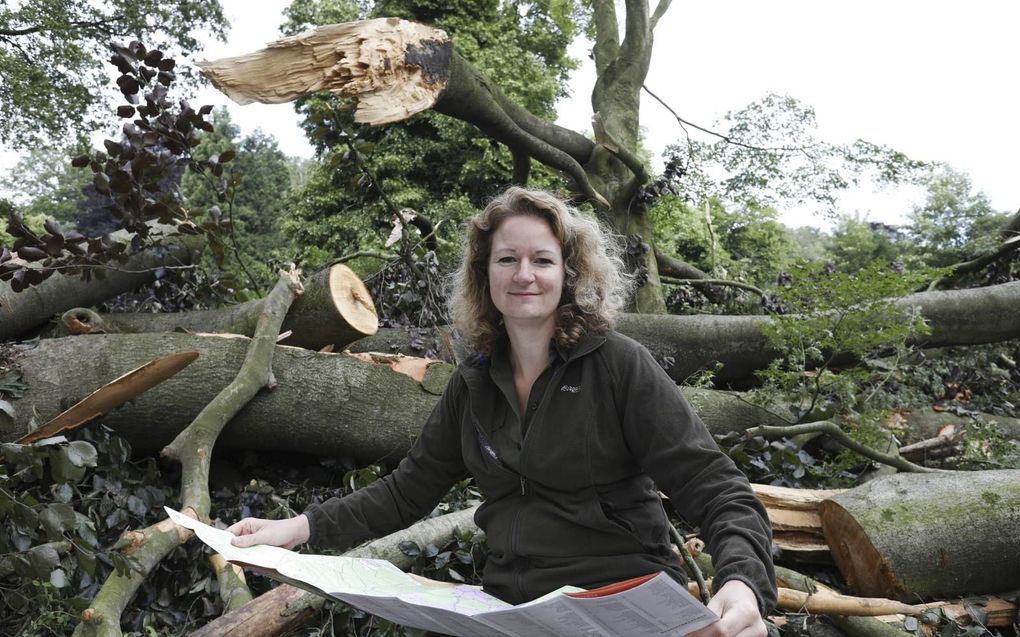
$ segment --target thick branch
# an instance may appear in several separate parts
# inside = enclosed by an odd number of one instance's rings
[[[589,158],[594,145],[584,136],[541,119],[509,100],[501,90],[457,54],[446,32],[419,24],[390,18],[325,26],[269,44],[269,48],[239,57],[200,62],[199,66],[218,88],[238,103],[291,101],[315,91],[328,90],[356,100],[355,121],[373,125],[400,121],[429,108],[472,124],[515,151],[525,152],[544,164],[568,174],[580,192],[594,200],[600,201],[579,165]]]
[[[272,382],[271,363],[280,327],[292,300],[303,291],[295,273],[283,274],[267,301],[237,377],[208,404],[188,427],[182,431],[164,451],[165,455],[182,463],[182,508],[195,517],[208,518],[210,507],[208,477],[213,447],[222,427],[264,386]],[[82,616],[83,621],[75,631],[75,636],[120,635],[120,616],[132,596],[156,565],[191,534],[167,519],[144,530],[125,533],[118,545],[134,564],[127,573],[112,573]]]
[[[648,0],[626,0],[625,36],[621,47],[619,58],[626,61],[637,60],[646,56],[646,51],[651,49],[651,34],[648,10]]]
[[[836,424],[830,421],[819,421],[817,422],[786,426],[769,426],[765,425],[752,428],[745,431],[748,437],[760,436],[769,437],[790,437],[810,433],[823,433],[829,436],[845,447],[867,458],[893,467],[902,471],[925,473],[939,472],[942,470],[920,466],[906,460],[894,454],[886,454],[855,441]]]
[[[614,0],[593,0],[593,11],[595,30],[595,43],[593,51],[597,75],[601,75],[609,64],[619,55],[619,29]]]

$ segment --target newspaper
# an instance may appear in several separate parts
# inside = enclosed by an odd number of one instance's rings
[[[242,549],[231,544],[232,533],[202,523],[167,507],[171,520],[194,531],[201,540],[228,561],[402,625],[465,637],[487,637],[498,635],[513,637],[638,637],[681,636],[715,622],[719,618],[668,575],[662,572],[592,590],[567,586],[525,604],[511,605],[490,595],[477,586],[434,581],[404,572],[385,560],[304,554],[277,547],[262,545]]]

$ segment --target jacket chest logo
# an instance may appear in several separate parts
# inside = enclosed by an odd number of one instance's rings
[[[573,393],[575,394],[580,392],[581,388],[579,385],[575,386],[564,384],[559,391],[564,392]]]

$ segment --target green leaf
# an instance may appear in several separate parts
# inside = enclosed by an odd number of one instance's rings
[[[83,479],[86,471],[86,468],[75,463],[71,458],[72,452],[68,446],[58,446],[50,449],[49,457],[50,463],[50,472],[54,481],[59,483],[64,482],[77,482]]]
[[[74,490],[69,484],[65,483],[51,484],[51,490],[54,500],[61,503],[70,503],[74,496]]]
[[[47,577],[55,567],[59,565],[60,561],[60,557],[58,553],[52,546],[44,545],[34,547],[27,552],[27,556],[31,571],[31,576],[36,579],[42,579]]]
[[[63,538],[63,532],[69,530],[74,529],[77,521],[75,512],[69,504],[59,503],[46,505],[39,516],[39,520],[49,540],[56,541]]]

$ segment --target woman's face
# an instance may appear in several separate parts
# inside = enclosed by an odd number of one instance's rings
[[[489,287],[492,300],[507,324],[554,326],[556,311],[562,296],[565,272],[561,245],[546,221],[532,215],[517,215],[505,219],[493,234],[488,272]]]

